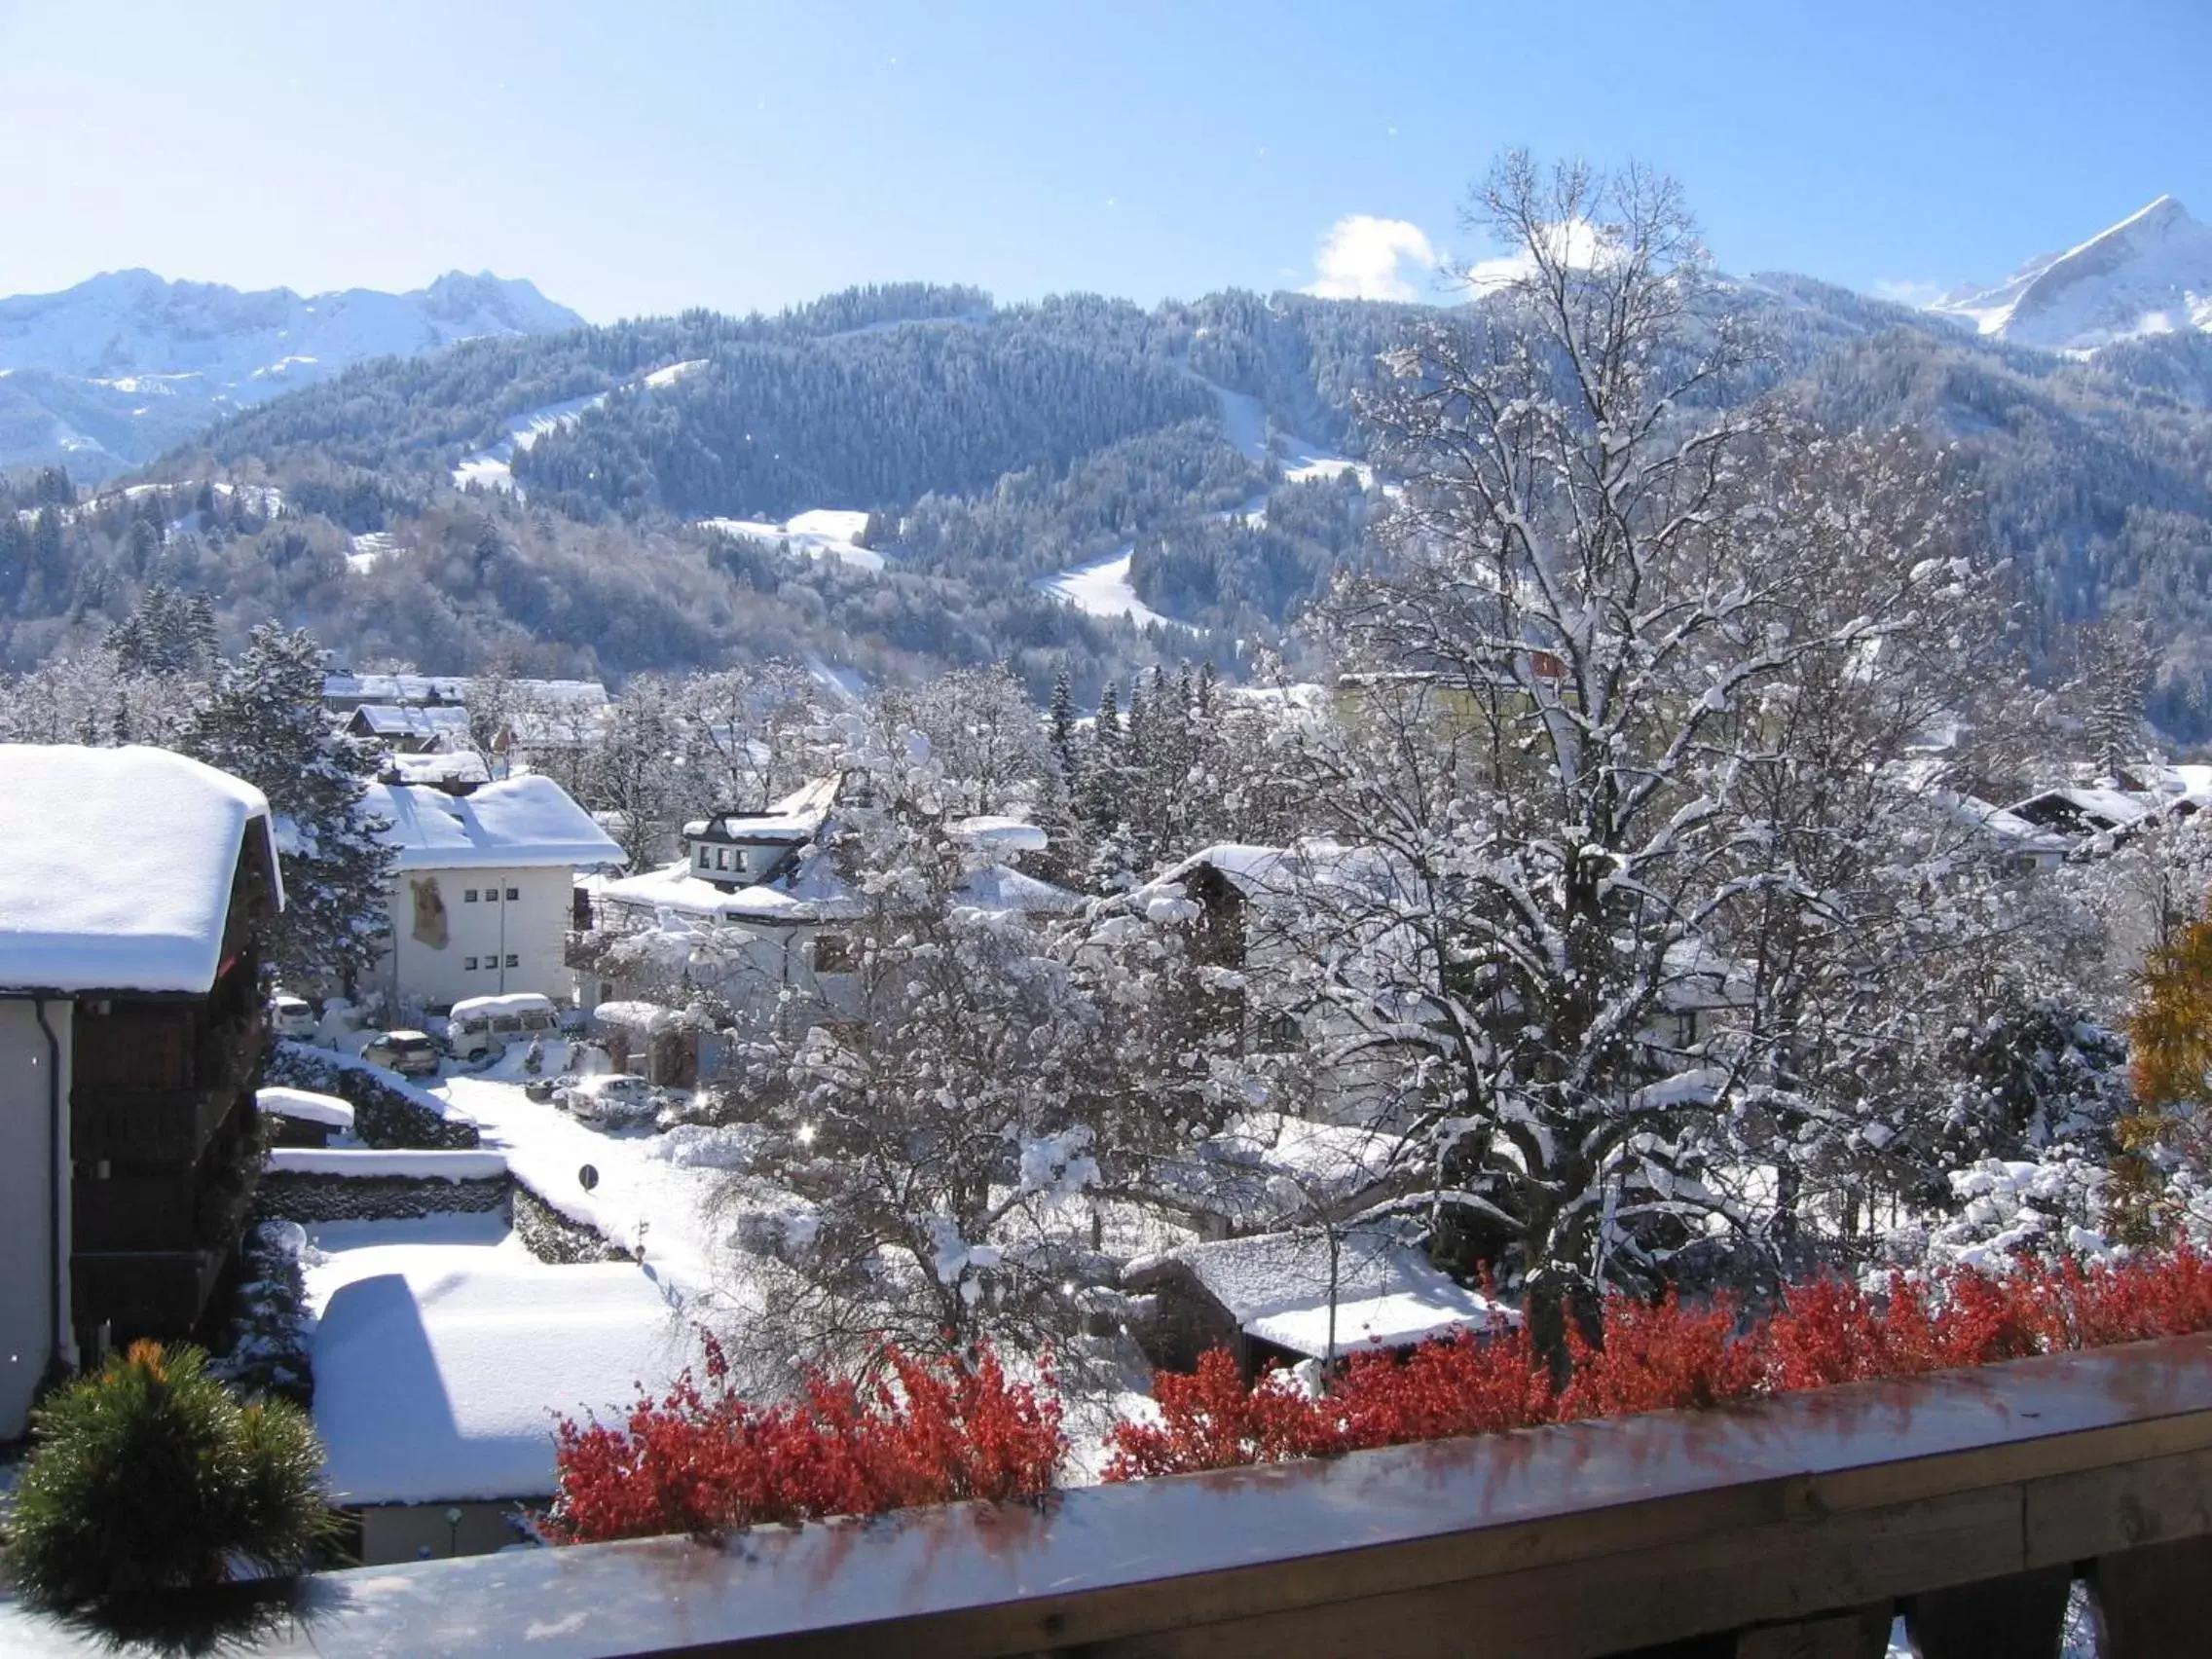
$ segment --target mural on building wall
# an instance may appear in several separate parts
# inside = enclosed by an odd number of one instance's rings
[[[411,933],[414,940],[435,949],[445,949],[450,939],[447,911],[439,890],[437,877],[410,878],[414,916]]]

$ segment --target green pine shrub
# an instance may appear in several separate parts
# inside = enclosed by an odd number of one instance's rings
[[[142,1342],[50,1395],[33,1416],[33,1451],[22,1471],[5,1547],[6,1566],[26,1602],[54,1609],[82,1609],[153,1593],[211,1587],[235,1578],[294,1573],[313,1565],[331,1544],[339,1524],[320,1486],[322,1453],[306,1414],[283,1399],[242,1404],[205,1371],[206,1355],[198,1348]]]

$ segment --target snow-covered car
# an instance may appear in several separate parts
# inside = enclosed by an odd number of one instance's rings
[[[289,1039],[313,1039],[318,1030],[318,1018],[312,1005],[302,998],[279,990],[271,996],[269,1005],[270,1026],[276,1036]]]
[[[608,1126],[622,1126],[653,1121],[664,1101],[666,1093],[632,1073],[609,1073],[580,1077],[572,1084],[554,1092],[553,1102],[581,1120]]]
[[[383,1066],[408,1077],[435,1076],[441,1059],[436,1042],[425,1033],[409,1028],[381,1032],[362,1048],[359,1057],[372,1064]]]

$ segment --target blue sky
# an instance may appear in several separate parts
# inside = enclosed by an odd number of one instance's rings
[[[2166,192],[2212,217],[2212,0],[1870,0],[1702,4],[1695,0],[1340,5],[1114,4],[577,4],[567,1],[173,6],[0,0],[0,292],[43,291],[126,265],[244,285],[412,287],[453,267],[527,276],[596,320],[693,306],[768,310],[856,282],[915,276],[979,282],[1005,300],[1083,287],[1149,300],[1230,285],[1432,291],[1421,249],[1477,258],[1492,250],[1456,224],[1467,184],[1501,146],[1655,164],[1679,176],[1725,269],[1794,269],[1864,289],[1999,276],[2027,255],[2077,241]]]

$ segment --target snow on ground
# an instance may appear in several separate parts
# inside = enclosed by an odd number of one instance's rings
[[[1154,610],[1139,598],[1128,580],[1134,548],[1132,543],[1102,559],[1037,580],[1035,590],[1071,605],[1088,614],[1099,617],[1124,617],[1141,627],[1154,625],[1197,631],[1190,625]]]
[[[1373,468],[1345,457],[1323,445],[1279,430],[1273,434],[1279,449],[1284,480],[1294,482],[1333,478],[1349,469],[1357,475],[1363,489],[1374,487]],[[1268,459],[1269,420],[1255,397],[1205,382],[1216,397],[1227,435],[1247,460],[1264,464]],[[1249,504],[1237,512],[1250,512]]]
[[[646,1270],[622,1262],[553,1267],[533,1257],[498,1215],[444,1215],[404,1221],[334,1222],[309,1227],[304,1268],[316,1384],[313,1414],[328,1452],[328,1477],[339,1497],[367,1502],[446,1501],[541,1495],[553,1491],[553,1419],[627,1406],[639,1382],[657,1389],[692,1359],[689,1331]]]
[[[831,560],[870,571],[881,571],[885,562],[882,554],[859,545],[856,538],[864,533],[869,515],[864,511],[840,509],[815,509],[797,514],[782,524],[719,517],[695,521],[700,528],[740,538],[788,546],[790,550],[817,561]]]
[[[660,1137],[646,1130],[611,1131],[581,1123],[551,1103],[530,1100],[520,1083],[498,1075],[520,1066],[521,1051],[513,1050],[488,1074],[450,1076],[433,1090],[476,1119],[483,1147],[504,1152],[512,1174],[541,1199],[572,1220],[594,1227],[621,1248],[643,1248],[645,1272],[677,1303],[731,1292],[730,1265],[718,1250],[710,1211],[720,1174],[710,1162],[676,1162],[659,1150]],[[588,1165],[598,1172],[597,1186],[586,1191],[579,1174]]]
[[[562,401],[517,415],[509,420],[503,436],[488,448],[465,458],[452,471],[453,484],[462,489],[472,485],[522,495],[510,468],[515,454],[532,448],[539,438],[575,424],[587,412],[604,404],[613,392],[609,391]],[[701,368],[709,360],[700,359],[669,364],[614,390],[664,389]]]
[[[347,557],[348,567],[357,573],[365,573],[374,569],[382,559],[397,550],[396,540],[391,534],[385,532],[374,532],[352,535],[351,550]]]

